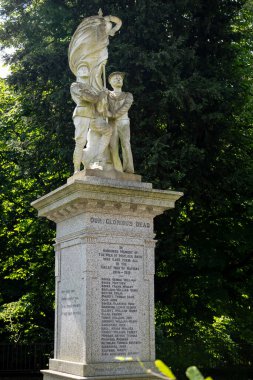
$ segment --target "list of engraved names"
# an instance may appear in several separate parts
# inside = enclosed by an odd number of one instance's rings
[[[138,304],[138,279],[142,270],[143,262],[143,253],[141,247],[127,245],[123,246],[119,245],[109,245],[103,247],[98,254],[101,274],[101,348],[102,356],[107,356],[114,357],[118,355],[138,356],[140,352],[140,334],[138,326],[138,314],[137,310]]]

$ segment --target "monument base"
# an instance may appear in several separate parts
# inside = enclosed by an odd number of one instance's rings
[[[60,379],[65,380],[73,379],[84,380],[104,380],[102,379],[115,380],[122,379],[127,380],[131,380],[154,379],[154,376],[146,373],[142,366],[137,362],[120,362],[85,364],[54,359],[50,359],[49,366],[49,370],[42,370],[43,375],[43,380],[55,380]],[[144,368],[154,370],[153,362],[143,362]]]
[[[143,375],[144,370],[138,361],[110,362],[98,363],[86,364],[56,359],[50,359],[49,364],[49,370],[54,372],[71,374],[72,375],[84,377],[91,377],[124,376]],[[146,361],[142,363],[146,369],[153,369],[153,362],[148,362]]]
[[[86,377],[74,375],[66,373],[49,370],[42,370],[41,373],[43,373],[43,380],[71,380],[69,379],[78,380],[130,380],[142,380],[146,379],[153,380],[157,379],[157,378],[149,374],[144,373],[139,375],[124,375],[106,376],[102,376]]]
[[[72,183],[76,180],[87,180],[91,177],[105,178],[110,179],[124,181],[137,182],[141,182],[141,176],[133,173],[128,173],[120,172],[114,169],[109,170],[105,171],[98,169],[84,169],[79,172],[74,174],[66,180],[68,184]]]
[[[173,208],[176,201],[183,193],[152,189],[152,184],[140,182],[141,177],[131,174],[87,170],[76,174],[63,186],[33,202],[33,206],[38,209],[40,215],[56,222],[57,228],[55,249],[56,257],[56,289],[55,340],[54,359],[50,359],[49,369],[42,371],[45,380],[90,379],[108,380],[127,379],[131,380],[155,378],[144,371],[153,368],[155,357],[154,303],[154,250],[155,244],[153,226],[153,218],[164,211]],[[118,362],[116,356],[133,357],[133,361]],[[140,365],[138,358],[143,363],[144,368]]]

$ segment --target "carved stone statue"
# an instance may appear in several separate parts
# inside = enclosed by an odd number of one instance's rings
[[[75,127],[75,148],[73,156],[74,170],[75,173],[79,171],[82,159],[83,149],[87,141],[87,136],[90,125],[95,122],[96,112],[95,105],[101,98],[101,91],[99,94],[90,86],[89,81],[89,69],[86,63],[84,63],[81,61],[77,70],[77,81],[72,84],[70,90],[73,101],[77,104],[73,114],[73,120]]]
[[[106,89],[105,67],[108,57],[108,52],[109,36],[113,36],[120,28],[122,24],[121,20],[117,17],[111,15],[103,17],[101,9],[97,16],[88,17],[80,24],[72,37],[69,47],[69,62],[70,68],[76,77],[76,82],[72,83],[70,91],[72,98],[76,105],[73,115],[73,120],[75,127],[75,147],[73,157],[74,169],[74,173],[79,173],[82,162],[84,169],[95,166],[105,171],[108,165],[120,172],[134,173],[133,161],[130,143],[130,122],[128,116],[128,111],[133,101],[132,94],[122,92],[124,73],[118,72],[112,73],[109,77],[109,82],[113,88],[113,92]],[[119,143],[120,141],[122,152],[123,166],[119,156]]]
[[[89,67],[89,83],[94,90],[101,91],[106,84],[102,82],[103,69],[106,64],[108,57],[108,51],[107,47],[109,43],[109,36],[114,36],[116,32],[120,29],[122,22],[118,17],[110,16],[103,17],[101,9],[98,16],[92,16],[84,19],[77,29],[72,37],[70,42],[68,55],[69,57],[69,66],[74,75],[77,75],[77,70],[81,61],[86,63],[87,67]],[[113,28],[112,22],[116,24]]]
[[[112,72],[109,77],[108,80],[114,91],[110,91],[108,95],[109,110],[112,115],[108,122],[113,126],[112,130],[112,136],[110,142],[110,147],[112,158],[113,163],[116,170],[130,173],[134,173],[134,169],[133,160],[130,142],[130,120],[128,116],[128,112],[133,102],[133,97],[131,93],[122,92],[123,80],[126,73],[118,72]],[[121,144],[123,163],[123,171],[121,164],[118,153],[119,149],[119,140]]]

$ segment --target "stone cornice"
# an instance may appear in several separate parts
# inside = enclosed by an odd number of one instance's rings
[[[79,214],[83,212],[91,212],[95,213],[103,210],[103,213],[108,213],[129,215],[153,217],[168,209],[174,208],[176,200],[184,194],[180,192],[158,190],[146,187],[134,186],[134,181],[132,186],[124,186],[124,181],[119,185],[118,181],[113,185],[111,180],[108,184],[104,183],[89,183],[88,181],[76,180],[72,183],[66,184],[33,202],[32,206],[38,210],[39,216],[43,216],[56,222],[60,221]]]

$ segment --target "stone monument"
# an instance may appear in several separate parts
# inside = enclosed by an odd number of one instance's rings
[[[151,184],[142,182],[139,175],[134,174],[134,170],[130,142],[130,133],[128,112],[133,100],[132,95],[121,91],[124,74],[120,72],[112,73],[109,79],[114,91],[107,90],[105,84],[105,67],[108,56],[107,46],[110,38],[121,26],[121,20],[114,16],[103,17],[101,10],[98,15],[87,18],[80,24],[72,38],[69,49],[69,60],[70,68],[77,77],[71,88],[71,94],[76,106],[73,116],[75,128],[74,175],[68,179],[66,184],[32,203],[40,215],[56,222],[55,267],[56,285],[55,338],[54,358],[49,360],[49,370],[42,370],[44,380],[93,379],[136,379],[149,377],[143,371],[137,359],[141,360],[146,367],[152,367],[155,356],[154,315],[154,250],[155,244],[153,228],[154,217],[173,207],[183,193],[153,189]],[[116,356],[133,357],[131,362],[118,362]],[[123,163],[119,155],[120,145],[122,152]]]

